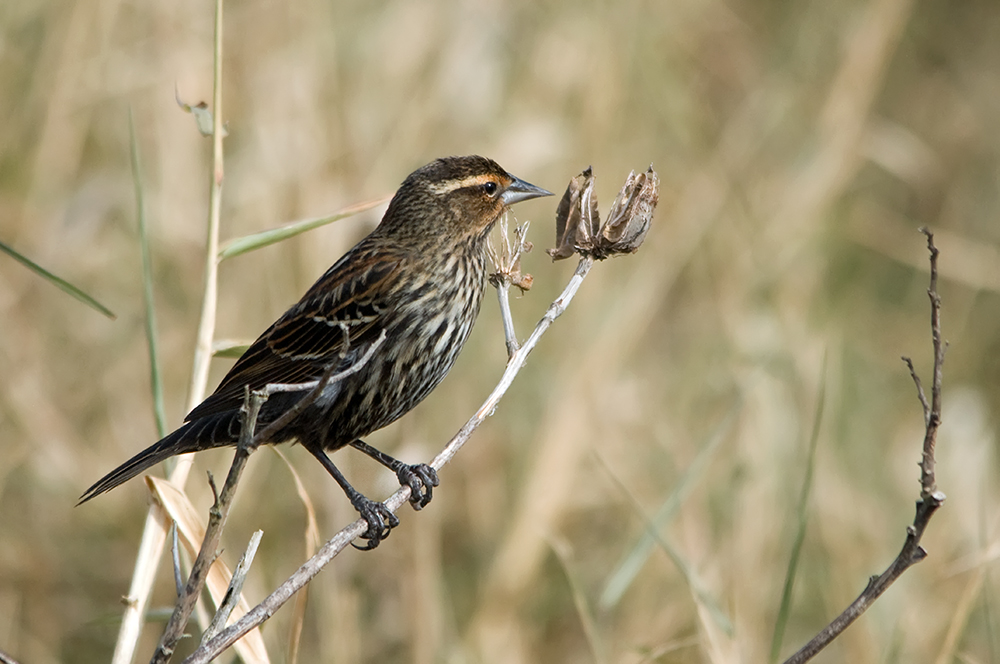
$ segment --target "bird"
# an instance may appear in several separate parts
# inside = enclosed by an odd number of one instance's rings
[[[416,510],[425,507],[439,482],[435,470],[426,464],[406,464],[363,442],[363,437],[394,422],[422,401],[448,373],[468,338],[480,309],[488,278],[487,242],[493,227],[514,203],[552,194],[511,174],[490,158],[474,155],[440,158],[412,172],[399,186],[378,226],[337,261],[243,353],[211,395],[189,413],[180,427],[108,473],[83,493],[78,504],[89,501],[174,455],[238,444],[241,426],[240,413],[246,391],[277,384],[305,385],[331,373],[355,372],[325,384],[315,399],[263,443],[299,443],[317,459],[341,487],[367,525],[364,550],[377,547],[399,520],[384,504],[369,499],[352,486],[327,454],[350,445],[393,471],[401,484],[411,487],[410,503]],[[303,389],[273,393],[262,405],[257,422],[258,432],[288,411],[309,392]]]

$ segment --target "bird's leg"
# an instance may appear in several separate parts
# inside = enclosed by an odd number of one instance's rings
[[[392,528],[399,524],[398,518],[382,503],[373,501],[359,492],[351,485],[322,448],[307,446],[307,448],[332,476],[342,488],[354,507],[368,524],[368,529],[361,537],[368,540],[366,546],[362,547],[354,545],[357,549],[368,550],[375,548],[381,541],[387,537]]]
[[[439,486],[439,479],[435,470],[427,464],[406,464],[369,445],[360,439],[355,439],[350,445],[374,459],[395,473],[401,486],[405,485],[410,487],[411,491],[409,501],[415,510],[420,510],[431,501],[433,487]]]

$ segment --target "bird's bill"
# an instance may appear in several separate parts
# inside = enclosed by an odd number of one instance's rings
[[[544,189],[520,179],[512,175],[508,174],[514,181],[501,193],[501,198],[506,206],[512,205],[516,203],[534,198],[548,196],[552,196],[552,193]]]

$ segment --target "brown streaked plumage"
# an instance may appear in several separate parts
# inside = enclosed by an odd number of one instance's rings
[[[400,186],[378,227],[334,264],[302,297],[257,339],[231,369],[214,393],[188,414],[181,427],[106,475],[83,494],[81,503],[115,487],[170,456],[235,444],[239,435],[239,413],[246,385],[253,391],[273,383],[303,383],[319,379],[333,362],[339,372],[355,363],[384,332],[386,338],[359,372],[326,387],[318,399],[272,437],[269,443],[298,442],[308,449],[341,485],[368,525],[368,548],[375,547],[398,521],[382,504],[369,500],[351,486],[325,453],[350,444],[395,471],[401,483],[411,486],[411,503],[418,510],[429,502],[438,477],[428,465],[405,465],[359,440],[364,436],[395,421],[425,398],[449,371],[467,339],[479,311],[487,278],[486,237],[509,204],[551,193],[512,176],[492,160],[478,156],[441,158],[413,172]],[[289,409],[306,392],[283,392],[272,395],[260,410],[258,431]],[[349,350],[343,355],[345,328]]]

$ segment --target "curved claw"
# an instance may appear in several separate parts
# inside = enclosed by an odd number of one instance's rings
[[[399,519],[382,503],[373,501],[358,493],[352,500],[352,504],[369,526],[367,530],[360,538],[368,540],[365,546],[358,546],[352,542],[352,546],[360,550],[371,550],[378,546],[380,542],[388,536],[392,528],[399,526]]]
[[[439,486],[439,479],[437,473],[430,465],[422,464],[404,465],[397,470],[397,475],[400,485],[410,486],[411,492],[409,501],[415,510],[420,510],[431,501],[434,487]]]

